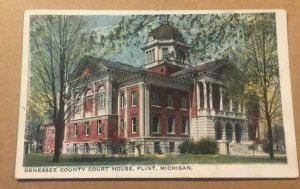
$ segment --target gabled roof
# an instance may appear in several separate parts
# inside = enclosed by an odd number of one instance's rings
[[[85,74],[89,75],[93,73],[98,71],[109,70],[113,69],[116,70],[124,72],[133,73],[137,72],[142,70],[142,68],[133,66],[119,62],[115,62],[111,61],[101,58],[97,58],[89,56],[85,56],[82,60],[77,68],[74,72],[74,73],[75,78],[77,78],[86,71],[88,72]]]
[[[187,74],[203,72],[211,72],[215,70],[216,70],[222,66],[227,65],[227,63],[226,59],[223,58],[221,59],[214,60],[209,62],[201,63],[195,66],[189,68],[183,69],[179,71],[172,74],[170,75],[174,77],[181,76]]]

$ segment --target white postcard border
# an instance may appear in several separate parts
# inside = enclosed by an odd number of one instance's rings
[[[188,11],[114,11],[95,11],[83,10],[79,11],[67,10],[31,10],[25,12],[23,42],[22,75],[20,102],[19,120],[18,137],[15,175],[17,179],[36,179],[41,178],[45,179],[62,178],[293,178],[298,177],[298,165],[295,136],[292,103],[292,99],[288,53],[287,28],[286,12],[283,10],[212,10],[198,11],[194,10]],[[146,171],[138,170],[138,165],[113,166],[117,169],[121,169],[125,167],[130,167],[135,171],[112,171],[110,166],[107,171],[89,171],[89,167],[95,167],[104,170],[106,166],[72,166],[42,167],[35,167],[50,171],[50,167],[58,172],[35,172],[31,172],[23,166],[24,142],[27,102],[29,69],[28,71],[29,59],[29,19],[30,15],[44,15],[48,14],[55,15],[111,15],[136,14],[185,14],[232,13],[258,13],[275,12],[276,16],[277,38],[281,88],[282,111],[284,123],[287,157],[288,161],[287,164],[238,164],[194,165],[181,165],[186,167],[190,166],[193,170],[161,170],[161,166],[167,165],[156,165],[155,169],[151,171]],[[77,171],[63,171],[69,168],[77,168]]]

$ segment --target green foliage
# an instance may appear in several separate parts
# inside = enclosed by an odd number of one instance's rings
[[[181,154],[189,153],[190,154],[217,154],[219,150],[217,142],[213,139],[209,137],[205,137],[207,138],[201,138],[198,142],[188,141],[185,142],[178,146],[179,149]]]

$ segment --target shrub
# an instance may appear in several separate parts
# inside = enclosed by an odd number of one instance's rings
[[[178,146],[180,153],[183,154],[188,153],[189,149],[189,141],[186,141],[184,142]]]
[[[180,153],[185,154],[183,153],[196,154],[217,154],[219,150],[217,142],[213,139],[208,137],[206,138],[201,138],[200,141],[196,142],[190,141],[183,142],[180,146],[179,144],[179,149]]]
[[[197,144],[201,154],[217,154],[219,151],[218,145],[216,141],[213,139],[208,137],[206,138],[201,138],[199,142],[197,142]]]

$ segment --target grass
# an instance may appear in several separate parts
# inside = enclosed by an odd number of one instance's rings
[[[77,166],[100,165],[136,165],[159,164],[236,164],[259,163],[265,164],[272,163],[287,163],[286,157],[276,157],[273,161],[267,157],[243,156],[210,155],[183,154],[175,155],[158,156],[152,155],[145,155],[141,157],[122,157],[99,158],[92,156],[88,157],[84,157],[80,155],[76,157],[73,155],[62,155],[59,163],[52,163],[52,155],[48,154],[26,154],[23,162],[25,167],[34,166]]]

